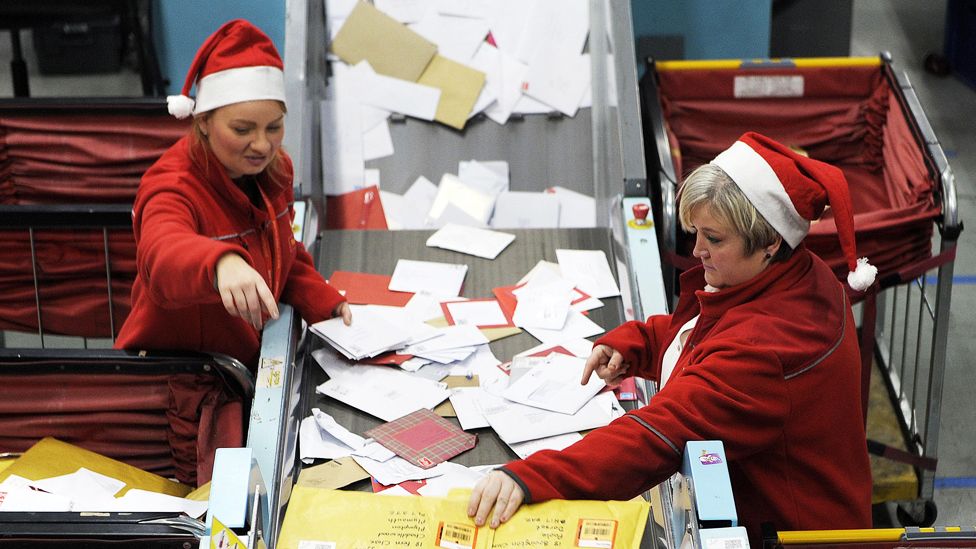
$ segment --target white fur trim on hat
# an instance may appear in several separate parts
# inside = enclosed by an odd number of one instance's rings
[[[848,274],[847,281],[851,288],[858,291],[863,291],[870,287],[874,282],[878,271],[877,267],[869,264],[867,258],[858,258],[856,269]]]
[[[741,141],[736,141],[730,148],[721,153],[711,162],[724,170],[764,218],[784,239],[794,250],[807,234],[811,223],[802,217],[797,211],[793,203],[773,169],[760,154],[751,147]]]
[[[192,114],[198,114],[231,104],[256,100],[272,100],[285,101],[285,94],[283,73],[279,68],[268,66],[252,66],[224,70],[208,75],[197,82],[196,106]]]
[[[173,96],[167,96],[167,103],[168,111],[170,114],[178,119],[183,119],[189,116],[193,113],[194,105],[194,101],[190,98],[183,95],[175,95]]]

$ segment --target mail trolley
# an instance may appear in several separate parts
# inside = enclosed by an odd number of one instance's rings
[[[867,257],[879,270],[877,288],[868,291],[860,302],[863,398],[866,406],[873,359],[891,404],[871,408],[868,449],[888,459],[872,458],[876,501],[899,501],[898,515],[905,525],[930,525],[936,517],[933,496],[955,247],[962,225],[958,217],[954,179],[944,153],[905,74],[897,69],[888,54],[877,57],[730,61],[649,61],[641,85],[644,128],[654,210],[669,296],[676,296],[677,274],[688,266],[692,242],[678,228],[675,194],[683,176],[721,152],[745,131],[758,131],[843,169],[851,188],[858,255]],[[813,225],[805,243],[842,277],[847,269],[836,241],[836,231],[829,214]],[[892,414],[893,437],[875,441],[874,414],[879,411]],[[900,480],[889,484],[883,479],[893,466]]]

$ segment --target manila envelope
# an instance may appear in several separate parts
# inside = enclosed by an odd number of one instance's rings
[[[367,2],[359,0],[332,42],[332,51],[350,65],[355,65],[366,59],[375,72],[380,74],[413,82],[417,81],[437,51],[437,46]]]
[[[485,73],[436,54],[419,79],[417,83],[440,89],[441,94],[434,120],[459,130],[463,129],[485,82]]]

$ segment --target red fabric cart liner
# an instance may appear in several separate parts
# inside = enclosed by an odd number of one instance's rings
[[[898,101],[897,90],[892,89],[880,66],[846,66],[785,68],[661,70],[657,73],[664,119],[679,179],[727,148],[745,131],[756,131],[806,151],[810,156],[841,167],[849,182],[853,204],[858,256],[865,256],[879,268],[879,278],[931,256],[931,238],[935,219],[941,213],[935,198],[937,181],[913,135],[907,118]],[[734,98],[735,78],[744,76],[791,76],[803,78],[803,97]],[[836,238],[836,229],[829,211],[814,225],[804,243],[825,260],[841,278],[846,277],[847,267]],[[690,256],[690,240],[679,231],[679,253]]]
[[[0,204],[132,203],[142,174],[164,151],[188,131],[189,121],[174,119],[161,108],[152,112],[133,112],[123,105],[117,111],[103,108],[83,114],[53,110],[51,114],[13,110],[0,113]],[[35,252],[37,256],[43,327],[46,333],[90,337],[111,337],[102,230],[62,229],[40,229],[35,231]],[[29,241],[26,231],[0,231],[0,329],[36,332],[38,327]],[[135,244],[130,230],[110,230],[109,243],[113,291],[114,328],[117,333],[129,311],[131,286],[135,276]]]
[[[243,443],[243,408],[239,398],[231,394],[217,376],[190,373],[176,374],[116,374],[100,373],[41,373],[34,375],[4,375],[0,384],[0,452],[23,452],[43,437],[51,436],[163,476],[174,477],[187,484],[196,485],[209,481],[212,473],[214,454],[217,447],[240,447]]]

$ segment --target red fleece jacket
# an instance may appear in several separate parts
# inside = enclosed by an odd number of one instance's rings
[[[294,219],[292,178],[293,170],[290,159],[281,151],[284,164],[281,176],[273,180],[264,173],[256,179],[267,200],[264,207],[255,207],[241,189],[231,181],[222,165],[208,152],[202,167],[190,161],[190,135],[175,143],[143,176],[134,204],[133,217],[138,273],[132,289],[132,309],[115,343],[119,349],[193,350],[228,354],[255,368],[260,348],[260,333],[244,320],[227,314],[214,283],[217,259],[229,252],[237,253],[262,275],[278,301],[290,304],[310,324],[330,317],[343,297],[323,279],[303,245],[295,240],[291,227]]]
[[[662,353],[683,324],[697,314],[701,315],[667,384],[646,406],[629,413],[563,451],[543,451],[503,468],[522,485],[530,502],[552,499],[628,499],[670,477],[680,466],[681,454],[687,441],[716,439],[724,442],[739,520],[747,529],[753,546],[760,547],[760,526],[769,521],[778,529],[871,528],[871,477],[860,402],[860,360],[853,316],[844,290],[828,267],[802,245],[787,262],[774,264],[743,285],[713,293],[701,291],[705,284],[701,266],[691,269],[681,277],[682,292],[675,314],[650,317],[647,322],[627,322],[597,341],[619,350],[631,365],[631,373],[656,380],[660,374]]]

